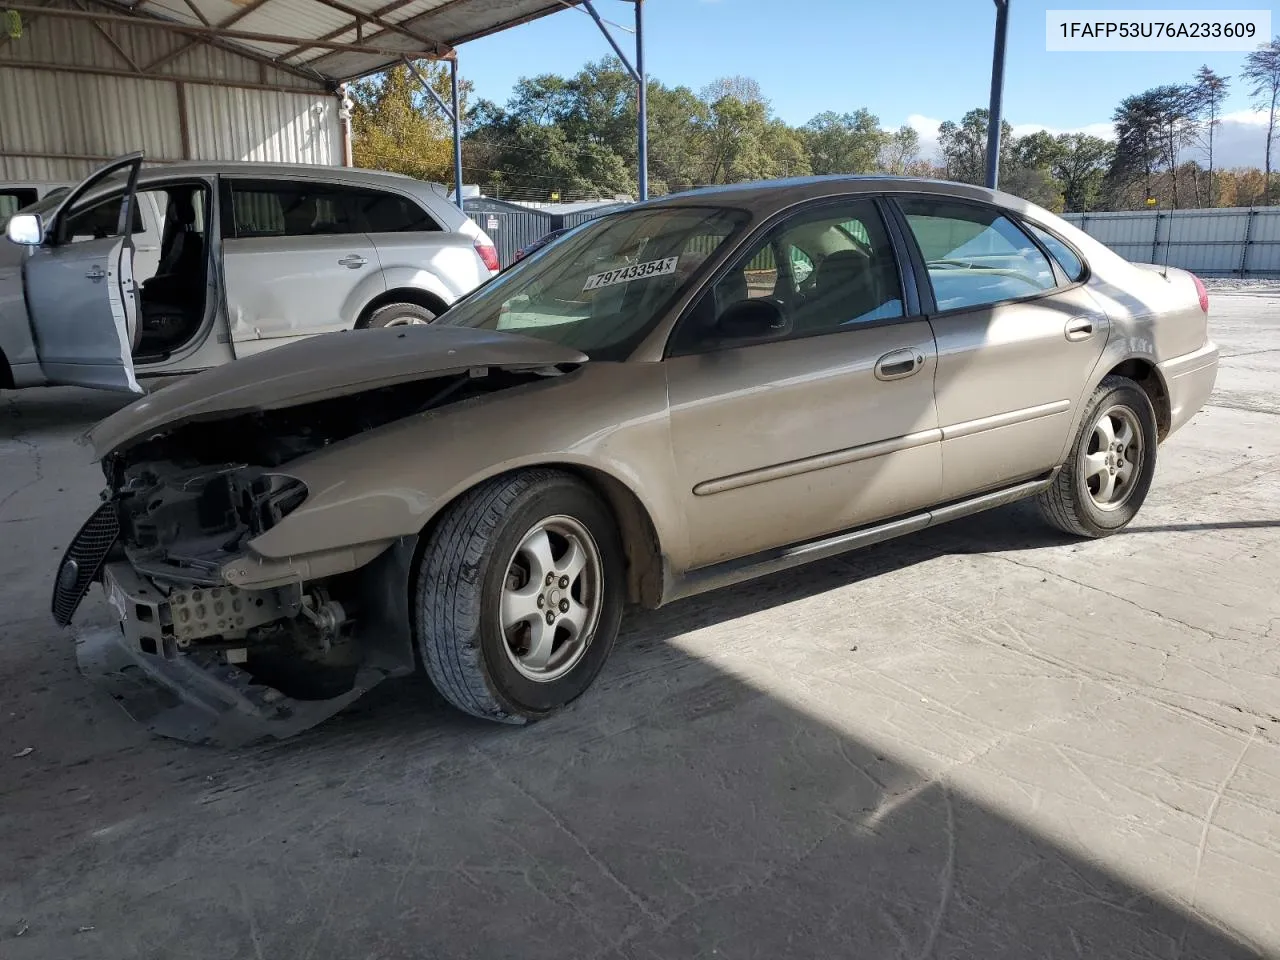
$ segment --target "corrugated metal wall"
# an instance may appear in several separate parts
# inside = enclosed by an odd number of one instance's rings
[[[110,41],[89,22],[27,17],[21,37],[0,43],[0,180],[77,180],[111,157],[141,148],[151,163],[186,159],[298,162],[337,165],[343,161],[337,100],[320,85],[225,50],[194,44],[180,36],[113,23],[104,25]],[[158,76],[136,76],[141,71]]]
[[[485,198],[466,198],[464,202],[464,210],[493,240],[498,252],[500,263],[504,268],[515,262],[517,250],[542,237],[552,229],[550,215],[536,210],[521,210],[514,205]]]
[[[1167,255],[1169,264],[1206,276],[1231,276],[1251,278],[1280,278],[1280,208],[1228,208],[1205,210],[1107,212],[1065,214],[1064,218],[1129,260],[1138,262],[1163,263]]]

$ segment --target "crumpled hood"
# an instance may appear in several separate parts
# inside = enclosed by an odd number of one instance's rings
[[[416,325],[323,334],[280,346],[226,364],[168,385],[120,410],[91,429],[86,437],[100,459],[133,442],[141,442],[188,422],[301,405],[423,378],[454,374],[478,367],[525,369],[587,361],[587,356],[571,348],[508,332],[446,325]]]

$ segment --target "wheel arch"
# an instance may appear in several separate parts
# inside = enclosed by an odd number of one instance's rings
[[[377,295],[368,302],[361,311],[355,324],[356,329],[365,327],[373,313],[380,308],[395,303],[412,303],[432,311],[437,317],[449,308],[443,299],[430,291],[414,287],[395,287]]]
[[[1098,384],[1108,376],[1120,376],[1134,381],[1149,398],[1156,415],[1158,442],[1164,442],[1170,431],[1172,416],[1170,395],[1166,384],[1158,366],[1147,357],[1132,356],[1110,366],[1098,379]]]
[[[432,533],[452,506],[477,485],[532,469],[548,469],[560,471],[579,480],[603,499],[614,518],[623,544],[626,563],[626,594],[628,602],[653,609],[661,604],[667,580],[667,567],[660,537],[649,510],[639,495],[625,482],[601,468],[580,463],[547,460],[523,464],[508,470],[474,479],[438,505],[418,535],[411,567],[410,584],[415,583]]]

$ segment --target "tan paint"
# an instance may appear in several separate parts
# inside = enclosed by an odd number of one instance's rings
[[[925,511],[1048,471],[1062,462],[1087,396],[1110,368],[1135,358],[1154,365],[1169,392],[1175,430],[1209,396],[1217,361],[1189,274],[1170,269],[1167,276],[1131,265],[1057,217],[1012,197],[972,187],[911,181],[834,179],[716,189],[695,198],[751,209],[757,221],[815,198],[863,192],[923,192],[997,201],[1070,240],[1092,266],[1087,282],[1036,299],[664,361],[667,339],[695,290],[673,305],[627,362],[588,362],[564,375],[413,416],[341,442],[286,465],[311,491],[304,505],[250,545],[261,575],[279,578],[363,563],[397,538],[417,535],[453,498],[489,477],[537,464],[557,464],[607,478],[636,497],[656,531],[667,597],[676,583],[719,582],[715,575],[698,578],[698,568],[815,538],[843,544],[839,531],[909,515],[926,519],[884,528],[899,533],[929,522]],[[234,364],[137,403],[100,426],[93,436],[100,453],[192,418],[289,405],[476,366],[536,366],[584,361],[575,351],[522,337],[438,326],[322,337]],[[919,354],[919,370],[901,379],[876,377],[876,361],[900,350]],[[1084,314],[1097,320],[1091,336],[1071,340],[1067,325]],[[746,236],[705,266],[711,272],[751,241]],[[1004,502],[1002,493],[976,504]]]

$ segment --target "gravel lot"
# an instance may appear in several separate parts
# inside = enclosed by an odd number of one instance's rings
[[[4,394],[0,409],[0,958],[34,958],[607,958],[1280,957],[1280,286],[1213,291],[1213,333],[1227,353],[1213,403],[1161,451],[1155,487],[1131,531],[1098,543],[1072,543],[1047,533],[1023,505],[631,619],[597,687],[565,714],[529,729],[496,728],[454,715],[418,680],[386,686],[347,714],[289,743],[230,753],[152,739],[76,673],[70,637],[47,614],[51,579],[59,553],[95,503],[101,478],[74,437],[119,401],[68,389]],[[96,592],[81,619],[108,621]]]

